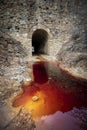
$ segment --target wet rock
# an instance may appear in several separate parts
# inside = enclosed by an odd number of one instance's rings
[[[74,108],[70,114],[72,116],[76,119],[77,119],[78,122],[81,128],[82,126],[83,129],[87,129],[87,122],[86,124],[87,120],[87,109],[85,108],[81,108],[80,110],[76,108]]]
[[[35,126],[35,123],[30,114],[28,113],[23,109],[21,109],[15,118],[11,121],[10,122],[7,126],[4,127],[4,129],[8,130],[11,129],[22,130],[26,129],[24,130],[34,130]]]
[[[33,98],[32,96],[32,99],[34,102],[39,100],[39,97],[38,96],[34,96]]]
[[[0,106],[1,104],[0,109],[0,114],[2,118],[0,118],[0,128],[3,129],[4,129],[5,126],[9,124],[9,121],[10,123],[12,119],[14,119],[17,114],[19,110],[15,111],[14,111],[10,105],[7,105],[7,103],[3,105],[1,103]]]

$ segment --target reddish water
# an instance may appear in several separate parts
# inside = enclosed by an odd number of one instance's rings
[[[36,62],[38,63],[33,64],[33,69],[34,81],[27,85],[25,85],[22,87],[23,91],[23,93],[19,94],[14,101],[13,104],[14,107],[24,106],[26,110],[27,111],[32,112],[33,117],[40,117],[44,115],[48,115],[53,114],[58,111],[66,112],[73,109],[73,107],[81,108],[82,107],[87,107],[86,94],[87,96],[86,86],[86,82],[75,78],[67,74],[63,71],[59,69],[56,63],[40,62]]]

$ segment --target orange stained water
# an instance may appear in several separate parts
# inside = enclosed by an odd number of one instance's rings
[[[86,96],[87,93],[80,93],[74,90],[70,90],[70,87],[73,85],[75,85],[75,89],[77,87],[84,87],[83,84],[78,83],[76,80],[65,84],[63,83],[62,85],[61,81],[62,82],[62,80],[58,80],[58,76],[57,79],[57,81],[53,76],[49,78],[48,74],[46,69],[48,65],[48,63],[40,62],[33,64],[33,70],[34,78],[34,82],[32,82],[28,85],[26,86],[25,84],[23,87],[23,92],[15,98],[14,103],[13,101],[13,106],[15,107],[24,106],[25,110],[31,112],[33,117],[40,117],[44,115],[49,115],[55,113],[56,111],[60,111],[65,112],[70,110],[74,107],[78,107],[79,108],[83,106],[87,107],[87,101],[85,100]],[[65,85],[67,85],[67,88],[69,87],[69,89],[68,89],[64,89]],[[66,82],[66,78],[65,79],[65,81],[63,81],[64,82]],[[63,74],[63,76],[66,76],[66,75]],[[64,77],[62,77],[62,78],[63,79]],[[67,79],[70,80],[72,79]]]

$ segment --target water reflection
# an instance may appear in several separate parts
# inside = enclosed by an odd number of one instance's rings
[[[58,68],[56,63],[40,62],[36,62],[38,63],[33,64],[33,68],[34,82],[32,82],[26,86],[25,84],[23,87],[23,93],[17,96],[13,103],[13,106],[16,107],[20,106],[20,105],[24,106],[27,111],[32,112],[33,117],[39,117],[47,115],[53,114],[58,111],[65,112],[69,111],[73,109],[73,107],[81,108],[82,107],[87,107],[86,95],[87,95],[86,87],[86,83],[83,81],[77,79],[67,74],[63,71]]]
[[[86,114],[87,117],[86,111],[83,116],[83,117],[81,116],[82,114],[83,109],[79,109],[81,110],[75,108],[71,111],[63,113],[59,111],[58,111],[55,113],[51,115],[46,116],[42,116],[40,119],[36,120],[36,129],[34,130],[87,130],[87,123],[86,125],[87,120],[87,118],[84,122],[82,118],[84,118],[85,114]],[[76,114],[77,115],[79,116],[74,117],[75,111],[77,111]],[[72,117],[71,114],[71,113],[73,113]],[[80,114],[81,112],[81,115]]]
[[[41,63],[38,62],[34,64],[33,65],[33,69],[34,81],[35,83],[42,84],[46,83],[48,80],[48,75],[45,65],[47,64],[44,62],[39,62]]]

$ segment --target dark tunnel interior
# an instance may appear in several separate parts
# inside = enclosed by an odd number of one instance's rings
[[[38,29],[35,31],[34,32],[32,36],[32,53],[33,55],[36,54],[34,55],[41,54],[46,54],[45,47],[48,39],[48,35],[47,31],[46,31],[43,29]]]

